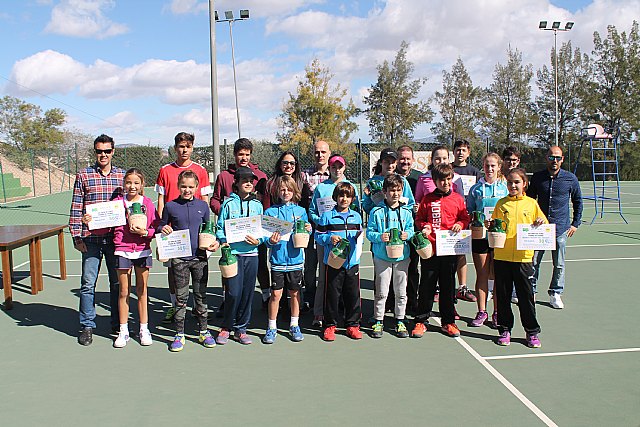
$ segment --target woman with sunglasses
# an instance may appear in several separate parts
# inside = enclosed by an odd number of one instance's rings
[[[281,203],[277,188],[275,185],[276,179],[281,176],[290,176],[297,184],[302,196],[300,205],[308,210],[308,201],[311,195],[311,191],[304,174],[296,157],[293,152],[285,150],[276,162],[274,173],[267,182],[264,205],[265,209],[273,204]]]

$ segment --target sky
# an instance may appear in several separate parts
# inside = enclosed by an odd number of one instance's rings
[[[393,60],[403,40],[409,43],[407,59],[415,65],[414,77],[428,77],[419,95],[426,100],[442,87],[442,70],[449,70],[460,56],[475,85],[488,86],[496,63],[505,63],[508,46],[521,50],[524,62],[532,64],[534,70],[549,62],[554,33],[537,29],[539,20],[576,22],[571,32],[558,34],[558,44],[568,41],[590,54],[594,30],[606,35],[607,25],[615,25],[619,31],[630,31],[632,20],[640,18],[640,3],[636,0],[303,0],[216,0],[213,5],[220,14],[231,9],[238,18],[240,9],[249,9],[250,19],[233,23],[233,34],[242,137],[273,140],[280,129],[278,117],[290,93],[294,93],[306,67],[315,57],[334,74],[332,82],[346,89],[356,105],[361,107],[368,90],[377,78],[376,66],[386,60]],[[208,0],[0,0],[0,96],[11,95],[47,109],[60,107],[68,113],[68,126],[94,136],[103,133],[113,136],[117,143],[170,146],[176,133],[184,131],[196,134],[196,144],[211,145],[210,46]],[[236,116],[229,23],[215,23],[220,140],[234,141],[238,137]],[[363,114],[356,119],[359,127],[353,138],[370,141],[367,119]],[[431,135],[430,125],[421,125],[415,132],[416,139]]]

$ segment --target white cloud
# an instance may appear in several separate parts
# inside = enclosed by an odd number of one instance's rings
[[[45,32],[74,37],[103,39],[126,33],[130,30],[126,25],[113,22],[105,16],[105,11],[113,8],[116,3],[112,0],[63,0],[53,8],[51,15],[51,19],[45,28]]]
[[[245,0],[240,4],[235,0],[217,0],[214,5],[222,18],[224,10],[233,10],[237,17],[238,10],[241,8],[250,10],[250,18],[267,18],[277,16],[287,15],[307,6],[314,4],[319,4],[324,2],[324,0]],[[170,4],[164,7],[174,14],[197,14],[208,10],[208,2],[195,0],[172,0]]]

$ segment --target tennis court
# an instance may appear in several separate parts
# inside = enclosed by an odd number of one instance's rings
[[[309,314],[300,318],[305,340],[299,344],[288,340],[286,319],[279,319],[280,334],[275,344],[267,347],[259,342],[267,322],[256,292],[250,332],[255,344],[246,347],[234,342],[209,350],[197,344],[194,319],[187,319],[188,341],[183,352],[172,354],[166,348],[175,331],[160,321],[167,304],[166,270],[157,262],[149,279],[150,323],[155,343],[150,347],[141,347],[135,338],[123,349],[112,349],[108,309],[108,284],[103,270],[96,293],[98,319],[93,344],[87,348],[77,344],[80,258],[66,235],[68,280],[57,280],[57,246],[53,238],[43,241],[44,292],[31,296],[27,249],[15,250],[14,310],[0,312],[2,388],[0,402],[4,426],[27,426],[61,422],[65,425],[174,425],[181,422],[226,425],[424,425],[561,426],[640,426],[640,332],[636,325],[636,307],[640,297],[637,274],[640,257],[640,182],[624,182],[622,187],[623,209],[628,225],[618,216],[609,213],[590,226],[585,223],[568,243],[565,310],[551,309],[545,291],[550,278],[550,254],[546,255],[540,278],[537,312],[542,329],[540,349],[527,349],[522,328],[517,319],[510,348],[495,345],[497,332],[488,327],[470,328],[465,325],[476,313],[476,303],[459,302],[461,338],[451,339],[437,332],[435,326],[421,339],[399,339],[388,332],[379,341],[366,336],[357,343],[340,334],[334,343],[323,342],[312,327]],[[66,224],[71,196],[69,192],[2,205],[0,209],[1,224]],[[368,319],[373,309],[373,269],[370,254],[364,254],[361,268],[363,316]],[[216,257],[210,263],[209,308],[219,305],[221,290]],[[584,221],[593,217],[593,202],[585,201]],[[475,280],[469,256],[469,284]],[[214,319],[211,327],[218,331],[221,319]]]

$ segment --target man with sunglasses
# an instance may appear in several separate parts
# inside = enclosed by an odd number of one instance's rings
[[[93,165],[78,172],[74,183],[69,222],[69,226],[75,249],[81,252],[82,264],[79,311],[81,330],[78,340],[79,344],[86,346],[92,344],[92,332],[95,327],[95,289],[102,260],[104,257],[108,273],[110,297],[111,325],[111,332],[117,331],[119,327],[118,298],[119,286],[116,268],[116,258],[114,253],[113,232],[112,228],[89,230],[87,224],[87,205],[113,200],[123,192],[123,183],[125,171],[110,164],[114,153],[114,139],[103,134],[94,139],[94,148],[96,161]]]
[[[583,207],[581,191],[577,177],[572,173],[561,168],[564,159],[561,147],[551,146],[548,151],[546,160],[547,168],[533,174],[527,192],[528,196],[538,200],[539,205],[550,222],[556,225],[556,250],[552,251],[553,272],[549,289],[550,304],[553,308],[560,309],[565,308],[561,296],[564,290],[565,278],[565,254],[567,238],[572,236],[580,225]],[[539,275],[540,264],[545,251],[536,251],[533,259],[534,271],[533,281],[534,294],[536,291],[536,285]],[[571,201],[573,208],[573,217],[570,218],[569,201]]]

